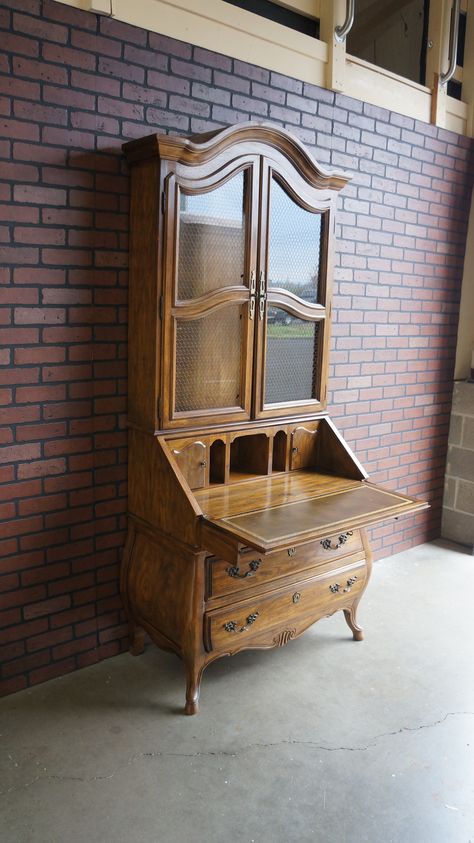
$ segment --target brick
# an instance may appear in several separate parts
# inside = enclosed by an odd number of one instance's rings
[[[67,85],[68,81],[67,70],[63,67],[58,66],[42,61],[37,61],[26,58],[13,57],[13,70],[15,74],[21,77],[25,77],[34,79],[38,79],[55,84]]]
[[[65,129],[58,127],[51,127],[47,126],[42,131],[42,140],[47,143],[54,144],[60,146],[64,145],[68,147],[74,147],[88,149],[93,145],[93,134],[86,131],[81,131],[73,129]]]
[[[33,670],[29,674],[29,684],[34,685],[49,680],[58,676],[64,675],[74,670],[75,666],[74,659],[70,658]]]
[[[13,161],[11,162],[2,162],[2,177],[7,180],[18,181],[24,181],[37,182],[39,179],[39,171],[37,167],[25,164],[21,164]]]
[[[64,229],[58,229],[46,228],[38,226],[26,227],[16,226],[14,230],[14,238],[15,242],[42,245],[46,244],[53,245],[63,245],[65,242],[65,233]]]
[[[69,595],[64,595],[32,604],[24,608],[24,615],[26,621],[30,620],[48,615],[54,612],[69,608],[71,600]]]
[[[14,271],[14,284],[27,285],[59,284],[63,284],[65,277],[65,270],[40,268],[35,267],[33,268],[19,268]]]
[[[6,609],[0,612],[0,630],[18,623],[21,619],[21,610],[18,606],[14,608]]]
[[[54,103],[57,105],[62,105],[71,108],[76,108],[84,110],[94,110],[96,105],[96,98],[93,94],[89,94],[84,92],[75,90],[62,88],[49,85],[43,85],[43,101]]]
[[[9,206],[5,205],[0,207],[0,220],[7,222],[38,223],[39,218],[39,212],[37,208],[20,207],[13,205]]]
[[[145,70],[137,65],[127,64],[115,60],[111,58],[99,58],[98,69],[100,73],[111,76],[115,78],[120,78],[139,83],[143,83],[145,79]]]
[[[39,54],[39,46],[37,41],[32,39],[13,34],[12,32],[4,32],[2,35],[2,48],[5,52],[9,52],[31,57],[37,57]]]
[[[5,287],[0,287],[0,305],[24,303],[22,304],[35,304],[38,300],[38,291],[33,289],[19,289],[12,286],[7,286]]]
[[[43,619],[31,621],[26,623],[22,623],[11,626],[2,633],[3,642],[6,644],[12,642],[25,639],[32,635],[38,634],[45,631],[49,623],[43,617]]]
[[[66,205],[66,191],[56,188],[48,188],[35,185],[16,185],[14,189],[14,199],[18,202],[52,205]]]
[[[0,134],[5,138],[9,137],[15,140],[23,139],[24,140],[39,141],[39,129],[36,125],[11,119],[0,117]]]
[[[38,406],[29,406],[17,407],[12,407],[0,408],[0,422],[4,424],[13,424],[19,422],[33,421],[38,419],[40,415],[39,408]],[[4,482],[1,479],[0,482]]]
[[[115,135],[117,135],[119,130],[119,125],[116,120],[108,117],[98,117],[96,113],[91,114],[87,112],[75,112],[71,114],[71,123],[74,129],[79,129],[90,130],[94,132],[99,128],[103,132]]]
[[[5,663],[10,660],[19,657],[25,653],[25,646],[23,641],[16,641],[4,646],[0,647],[0,662]]]
[[[31,460],[40,456],[41,449],[39,444],[35,444],[27,443],[29,444],[15,445],[9,445],[8,447],[0,448],[0,464],[14,462],[21,460]]]
[[[45,495],[28,500],[20,501],[18,505],[18,510],[20,515],[30,515],[34,513],[42,513],[59,509],[66,505],[66,499],[64,495]]]
[[[66,313],[64,309],[56,308],[47,308],[35,307],[23,308],[17,307],[14,311],[14,318],[15,324],[23,325],[34,324],[55,324],[64,322]]]
[[[0,246],[0,258],[4,263],[21,264],[34,264],[38,262],[39,250],[35,248],[12,246],[13,247]]]
[[[46,597],[46,589],[44,585],[40,584],[32,587],[19,589],[19,590],[10,591],[2,596],[2,604],[5,608],[10,607],[18,607],[25,606],[33,601]]]
[[[55,474],[61,474],[65,472],[66,468],[65,459],[52,459],[48,460],[39,460],[18,465],[18,479],[24,479]]]
[[[42,40],[50,40],[65,44],[68,38],[68,31],[67,27],[60,25],[51,23],[51,21],[47,21],[40,18],[34,18],[29,15],[19,14],[13,14],[13,28],[19,31],[33,36]]]
[[[67,125],[68,117],[66,109],[38,104],[33,104],[29,102],[20,101],[15,103],[14,110],[15,117],[22,119],[28,119],[34,122],[43,123],[51,123],[59,125]]]
[[[52,631],[30,638],[27,643],[28,652],[34,653],[42,649],[51,647],[67,641],[71,640],[73,632],[71,627],[66,627]],[[34,667],[39,666],[35,664]]]
[[[53,650],[53,658],[61,658],[79,652],[87,651],[96,646],[97,642],[97,638],[96,634],[93,634],[62,645],[57,646]]]
[[[10,679],[0,680],[0,696],[5,696],[19,691],[24,689],[27,685],[27,681],[26,677],[22,676],[18,676]]]

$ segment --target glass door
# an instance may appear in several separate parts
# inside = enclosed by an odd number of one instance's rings
[[[329,292],[328,263],[328,244],[331,223],[330,216],[331,200],[324,191],[310,189],[300,177],[291,173],[285,173],[285,177],[268,167],[264,188],[266,213],[263,228],[257,308],[259,316],[258,341],[258,363],[260,374],[256,382],[255,395],[256,415],[263,416],[283,415],[295,412],[316,412],[324,407],[325,396],[325,374],[327,366],[328,329],[326,305]]]
[[[258,200],[258,175],[256,161],[249,158],[220,170],[218,176],[212,174],[193,180],[170,176],[167,185],[167,210],[165,224],[165,248],[173,253],[173,260],[165,259],[167,274],[165,281],[165,364],[163,401],[166,426],[185,425],[197,420],[202,423],[250,418],[253,335],[255,308],[256,256],[254,227],[255,205]]]

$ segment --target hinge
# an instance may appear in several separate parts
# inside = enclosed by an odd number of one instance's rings
[[[157,414],[159,419],[161,420],[161,397],[158,397],[157,402]]]
[[[161,198],[161,207],[163,215],[165,213],[166,197],[165,191],[162,191]]]
[[[163,318],[163,296],[160,296],[159,303],[159,317],[161,321]]]

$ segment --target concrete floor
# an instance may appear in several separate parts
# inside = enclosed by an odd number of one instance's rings
[[[0,701],[2,752],[0,834],[1,843],[195,843],[306,843],[474,843],[474,685],[472,620],[474,581],[474,558],[444,544],[425,545],[378,563],[359,613],[367,635],[363,643],[352,642],[341,613],[320,622],[298,640],[279,650],[247,652],[213,664],[204,675],[199,716],[181,716],[184,688],[181,664],[175,657],[151,647],[139,659],[124,655]]]

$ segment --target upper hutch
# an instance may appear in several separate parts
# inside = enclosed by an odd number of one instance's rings
[[[249,647],[270,647],[285,644],[321,617],[341,608],[356,639],[363,637],[354,614],[370,573],[370,553],[364,526],[425,505],[366,483],[367,475],[326,414],[327,382],[336,201],[349,176],[320,168],[297,139],[284,130],[265,124],[241,124],[206,135],[184,138],[154,135],[124,145],[131,172],[131,263],[129,331],[130,525],[122,573],[122,592],[129,619],[133,652],[141,652],[144,630],[161,647],[175,651],[184,659],[187,677],[186,713],[197,712],[201,672],[212,659]]]

